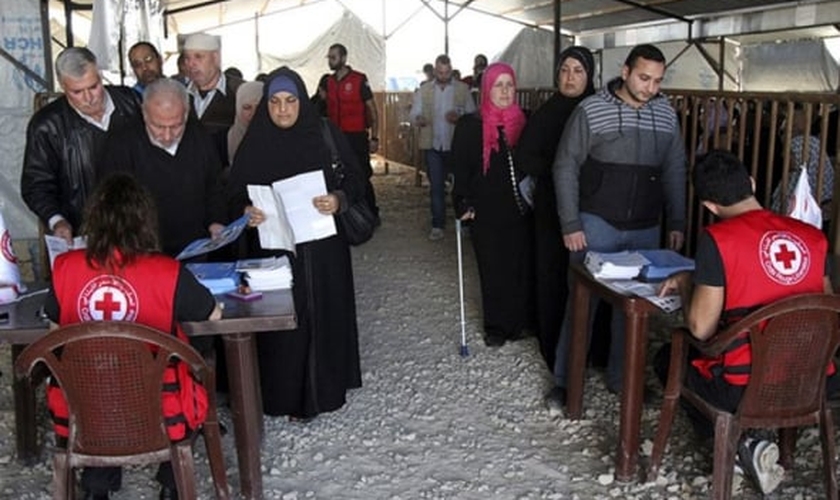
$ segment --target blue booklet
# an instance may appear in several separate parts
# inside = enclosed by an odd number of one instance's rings
[[[197,279],[201,284],[210,290],[212,294],[216,295],[225,293],[236,289],[240,283],[240,274],[236,269],[236,262],[212,262],[210,263],[188,263],[185,266]]]
[[[655,250],[640,250],[637,252],[650,262],[643,266],[639,275],[640,279],[648,281],[656,281],[663,280],[676,273],[683,271],[694,271],[694,260],[686,257],[672,250],[662,249]]]
[[[225,227],[217,238],[202,238],[195,240],[186,246],[176,257],[177,260],[184,260],[195,256],[204,254],[222,247],[236,240],[245,228],[249,219],[249,215],[245,214]]]

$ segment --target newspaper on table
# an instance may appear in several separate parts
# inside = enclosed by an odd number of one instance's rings
[[[652,303],[665,312],[670,313],[677,311],[681,308],[681,299],[679,295],[669,295],[662,297],[658,296],[659,284],[628,279],[622,279],[618,280],[598,280],[606,286],[624,295],[634,295],[645,299]]]
[[[247,185],[249,196],[254,206],[265,212],[266,220],[258,226],[260,244],[263,249],[283,249],[294,253],[296,244],[330,237],[337,233],[333,216],[320,214],[311,201],[314,197],[328,194],[322,170],[318,170],[301,174],[275,182],[271,186],[255,185]]]
[[[210,252],[219,248],[223,247],[236,240],[240,235],[246,226],[250,216],[246,214],[224,227],[220,233],[216,238],[202,238],[195,240],[189,244],[180,252],[176,258],[178,260],[183,260]]]
[[[50,268],[53,269],[55,259],[57,256],[70,250],[81,249],[86,248],[86,239],[82,236],[78,236],[74,237],[71,245],[63,238],[50,235],[44,235],[45,241],[50,263]]]

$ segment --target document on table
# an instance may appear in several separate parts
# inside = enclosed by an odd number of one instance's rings
[[[584,262],[586,269],[597,279],[631,279],[637,277],[641,271],[642,267],[650,263],[644,256],[637,252],[626,251],[611,253],[587,251]]]
[[[333,215],[320,214],[311,201],[314,197],[328,194],[322,170],[316,170],[275,182],[271,186],[247,185],[248,193],[254,205],[265,212],[266,220],[258,228],[261,246],[265,248],[289,250],[293,252],[295,244],[321,239],[337,234]]]
[[[50,263],[50,267],[52,270],[54,264],[55,258],[59,255],[73,249],[82,249],[86,248],[86,239],[82,236],[77,236],[73,238],[72,245],[69,245],[65,239],[50,235],[44,235],[45,241]]]
[[[678,311],[681,307],[681,299],[679,295],[670,295],[663,297],[658,296],[659,283],[654,283],[642,282],[635,280],[598,280],[608,287],[624,295],[635,295],[651,302],[667,313]]]

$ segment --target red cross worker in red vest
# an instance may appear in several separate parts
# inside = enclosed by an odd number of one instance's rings
[[[45,303],[45,310],[54,327],[89,321],[127,321],[136,322],[186,339],[179,322],[221,318],[221,311],[212,295],[175,259],[160,253],[156,208],[150,194],[132,177],[125,174],[114,174],[104,179],[91,196],[86,207],[82,232],[86,239],[87,248],[68,251],[56,258],[52,276],[53,282]],[[168,435],[174,441],[187,438],[206,420],[207,394],[203,387],[194,381],[183,364],[174,363],[165,370],[162,404]],[[117,467],[85,468],[81,481],[86,498],[109,498],[109,492],[119,490],[121,483],[121,469]],[[61,388],[51,381],[47,389],[47,404],[53,419],[58,445],[65,445],[68,434],[68,408]],[[170,463],[162,463],[157,475],[162,488],[160,498],[178,498]]]
[[[373,172],[370,162],[370,155],[379,149],[378,126],[378,115],[370,86],[366,75],[351,68],[347,63],[347,47],[338,43],[330,46],[327,56],[329,67],[333,74],[323,76],[319,84],[319,93],[322,99],[326,101],[326,111],[329,118],[343,132],[355,153],[361,169],[364,173],[367,180],[365,191],[365,199],[378,217],[379,212],[373,187],[370,181]]]
[[[693,181],[696,194],[702,205],[721,220],[706,227],[698,238],[694,273],[681,273],[663,282],[660,294],[681,293],[685,321],[693,336],[703,340],[760,307],[795,294],[832,292],[827,259],[828,242],[821,231],[800,221],[763,209],[754,195],[754,182],[739,159],[728,151],[712,151],[694,168]],[[750,376],[751,356],[749,337],[746,333],[719,357],[693,357],[685,383],[710,403],[731,412],[736,411]],[[778,450],[776,443],[748,436],[739,445],[738,464],[753,478],[764,493],[769,493],[779,485],[785,471],[777,464]],[[700,412],[692,411],[689,416],[696,430],[705,437],[713,436],[712,424]],[[667,345],[656,355],[655,369],[664,386],[671,350]],[[834,393],[839,386],[834,366],[830,366],[827,380],[827,394]]]

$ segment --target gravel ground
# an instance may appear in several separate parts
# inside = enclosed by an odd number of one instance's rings
[[[267,418],[262,456],[265,497],[281,499],[682,499],[708,498],[711,475],[711,449],[694,439],[685,419],[679,414],[659,478],[654,482],[617,483],[613,477],[619,399],[606,391],[602,372],[589,370],[585,395],[585,417],[578,421],[549,417],[541,399],[552,383],[533,338],[492,349],[484,346],[480,336],[480,304],[476,269],[468,238],[464,239],[468,357],[459,357],[460,322],[459,318],[456,237],[450,224],[442,241],[428,242],[428,188],[414,186],[414,170],[391,163],[389,174],[374,177],[384,222],[371,242],[353,250],[364,386],[350,393],[347,406],[304,425],[281,418]],[[13,408],[9,346],[0,344],[0,472],[0,499],[49,499],[51,470],[48,451],[32,468],[20,465],[14,455]],[[769,499],[824,499],[818,434],[814,428],[803,432],[798,443],[795,470]],[[153,467],[127,469],[118,499],[158,498]],[[642,467],[646,465],[661,399],[656,397],[653,405],[645,407],[642,418]],[[212,487],[202,445],[196,446],[200,498],[212,498]],[[239,487],[232,433],[223,438],[229,479],[234,492]],[[653,320],[650,356],[660,343],[671,317]],[[762,498],[749,484],[738,491],[737,498]],[[51,440],[44,412],[40,424],[47,441]],[[222,421],[230,422],[228,408],[220,409]]]

